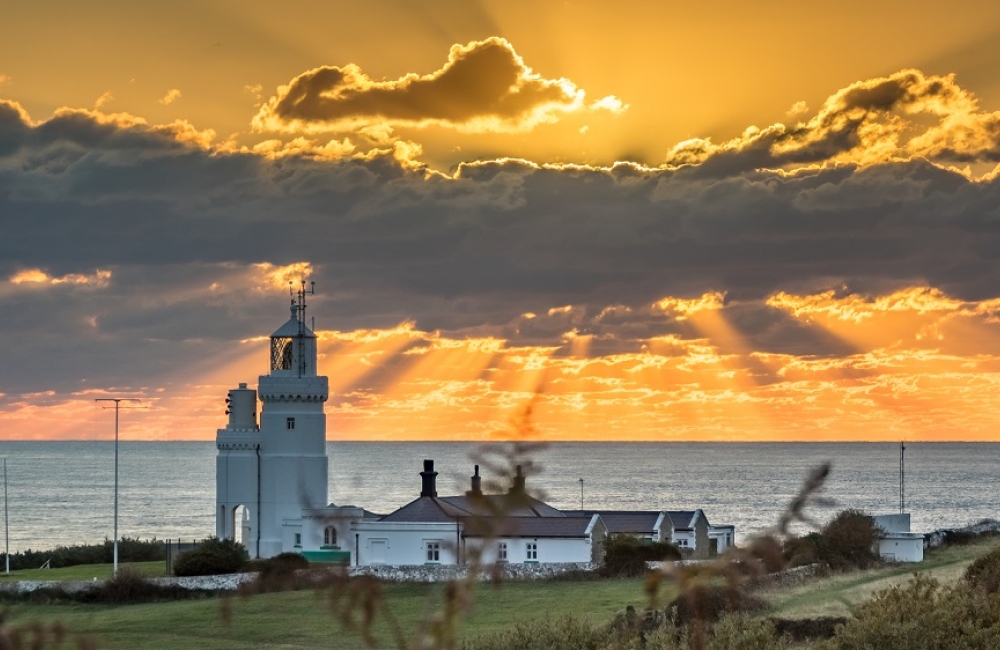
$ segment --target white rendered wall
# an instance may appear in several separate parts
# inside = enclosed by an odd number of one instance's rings
[[[283,534],[284,519],[299,519],[303,509],[321,508],[327,505],[328,463],[326,452],[326,419],[323,407],[328,394],[327,377],[309,376],[268,376],[259,377],[258,390],[262,401],[261,420],[261,454],[260,557],[269,557],[281,552],[298,550]],[[290,417],[294,424],[289,428]]]
[[[420,565],[428,563],[427,556],[427,542],[440,543],[439,564],[457,564],[456,550],[458,537],[456,533],[456,523],[366,522],[355,525],[354,532],[358,535],[357,564],[364,566],[374,564],[397,565]],[[380,562],[373,555],[373,543],[384,543],[384,561]]]
[[[922,535],[894,535],[890,534],[879,539],[879,555],[884,559],[897,562],[923,562],[924,539]]]
[[[507,546],[507,555],[506,562],[513,564],[522,564],[527,562],[527,544],[532,543],[537,544],[537,559],[529,561],[543,563],[581,562],[586,563],[592,561],[592,540],[584,538],[501,538],[488,541],[483,549],[483,540],[469,537],[466,541],[466,550],[482,549],[481,562],[486,565],[499,561],[499,545],[504,542]]]

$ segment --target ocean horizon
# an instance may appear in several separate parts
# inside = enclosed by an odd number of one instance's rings
[[[770,529],[799,490],[810,469],[827,461],[833,469],[820,495],[833,504],[807,508],[806,513],[821,523],[847,507],[877,514],[900,512],[899,443],[855,442],[553,442],[531,453],[537,469],[529,473],[528,488],[553,506],[567,509],[704,510],[711,524],[735,524],[738,543]],[[113,537],[114,449],[113,441],[8,441],[0,444],[0,456],[7,457],[7,503],[11,552],[102,541]],[[181,442],[120,441],[119,445],[119,535],[144,539],[200,539],[215,533],[215,441]],[[328,441],[330,500],[338,505],[355,505],[386,514],[416,498],[420,489],[420,472],[423,459],[435,459],[440,494],[458,494],[467,490],[476,459],[486,450],[499,451],[504,443]],[[961,526],[997,516],[1000,502],[993,480],[1000,443],[906,442],[905,510],[911,514],[914,532]],[[485,472],[484,482],[498,478]]]

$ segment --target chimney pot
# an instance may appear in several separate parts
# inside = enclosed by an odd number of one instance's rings
[[[421,497],[437,497],[436,486],[436,477],[438,474],[434,469],[434,460],[424,460],[424,470],[420,474],[422,481]]]

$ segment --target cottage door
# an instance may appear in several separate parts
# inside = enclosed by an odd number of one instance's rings
[[[371,564],[385,564],[386,560],[386,540],[381,539],[379,540],[371,540],[370,544],[371,552]]]

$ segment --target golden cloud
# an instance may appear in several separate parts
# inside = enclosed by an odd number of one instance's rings
[[[409,74],[392,81],[374,81],[355,65],[319,67],[300,74],[287,85],[280,86],[276,95],[266,102],[252,121],[255,130],[286,132],[354,131],[382,124],[422,127],[438,125],[470,132],[507,132],[528,130],[541,123],[554,121],[558,113],[583,109],[585,93],[567,79],[546,79],[533,72],[505,39],[492,37],[452,47],[443,68],[426,75]],[[609,96],[596,101],[591,109],[620,112],[628,108],[619,99]]]
[[[851,164],[868,165],[920,157],[947,164],[1000,161],[1000,112],[983,112],[974,94],[957,85],[954,75],[926,75],[910,68],[888,76],[857,82],[831,95],[812,119],[792,125],[778,123],[765,128],[749,127],[741,136],[716,145],[710,139],[696,138],[679,143],[666,155],[667,166],[707,165],[706,171],[729,174],[764,168],[774,169],[812,164]],[[805,105],[800,102],[793,107],[793,115],[805,110]]]
[[[8,279],[9,284],[41,287],[42,286],[71,285],[101,288],[108,286],[113,271],[100,269],[91,274],[83,274],[73,273],[60,276],[53,276],[40,269],[34,268],[19,271]]]

